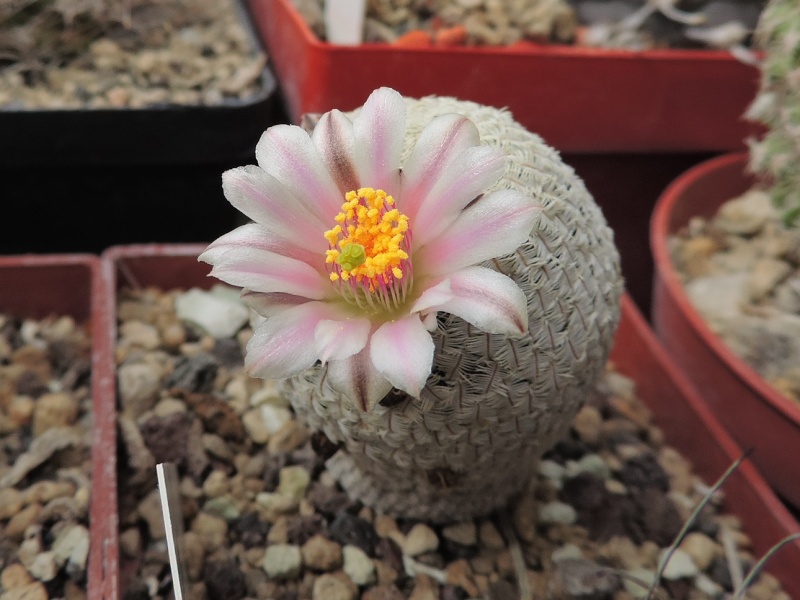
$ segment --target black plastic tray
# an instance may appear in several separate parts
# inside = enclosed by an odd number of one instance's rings
[[[245,100],[226,100],[216,105],[200,105],[188,106],[166,105],[141,108],[53,110],[22,110],[0,109],[0,167],[47,166],[70,166],[202,164],[252,157],[259,137],[266,128],[285,119],[276,91],[276,80],[268,65],[262,74],[260,90]],[[255,47],[264,51],[247,10],[239,0],[238,9]]]

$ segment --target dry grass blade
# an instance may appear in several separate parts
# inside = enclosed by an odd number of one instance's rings
[[[734,589],[739,589],[743,582],[743,575],[741,562],[738,557],[736,544],[732,534],[729,528],[723,525],[720,531],[720,540],[722,544],[728,567],[732,583]]]
[[[675,551],[689,531],[691,527],[701,512],[712,499],[714,495],[741,464],[754,451],[751,448],[742,454],[723,474],[708,491],[692,512],[659,563],[655,578],[649,588],[646,596],[647,600],[652,600],[654,592],[660,581],[664,571],[668,563]]]
[[[734,600],[743,598],[746,590],[752,583],[755,578],[772,556],[780,550],[783,546],[796,540],[800,540],[800,532],[789,535],[773,546],[752,568],[744,579],[741,585],[734,594]]]
[[[533,600],[533,595],[527,575],[525,561],[521,546],[509,518],[508,514],[502,512],[499,516],[499,522],[508,545],[512,560],[512,562],[517,578],[520,600]]]

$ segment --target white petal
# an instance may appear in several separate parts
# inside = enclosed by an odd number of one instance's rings
[[[279,292],[263,293],[245,289],[241,295],[242,300],[254,311],[258,314],[265,317],[270,317],[290,308],[309,302],[308,298]]]
[[[341,112],[336,109],[322,115],[315,127],[312,136],[315,147],[337,187],[342,198],[348,192],[362,187],[358,178],[356,162],[356,143],[354,135],[352,122]]]
[[[245,365],[248,372],[254,376],[269,379],[280,379],[294,376],[314,364],[318,358],[314,341],[315,331],[319,321],[332,317],[332,308],[323,302],[310,302],[285,311],[276,316],[267,319],[257,327],[247,346]]]
[[[362,351],[347,359],[329,361],[327,378],[333,388],[351,400],[363,411],[371,411],[392,389],[391,383],[377,371],[370,357],[369,344]]]
[[[406,392],[410,395],[418,398],[431,372],[434,350],[434,342],[417,314],[412,314],[402,319],[385,323],[379,327],[371,337],[370,346],[370,356],[377,369],[393,386]]]
[[[397,195],[399,191],[399,170],[405,132],[406,113],[405,103],[401,95],[393,89],[383,87],[373,92],[367,100],[353,123],[356,142],[356,153],[361,186],[382,189],[391,195]]]
[[[480,137],[477,128],[467,117],[457,114],[446,114],[434,118],[423,130],[404,168],[403,175],[402,205],[397,206],[414,223],[418,211],[423,202],[435,185],[439,177],[458,156],[467,149],[480,144]]]
[[[430,285],[416,300],[411,309],[411,313],[426,313],[433,307],[439,306],[453,298],[453,293],[450,286],[450,279],[446,278],[436,284]]]
[[[500,190],[484,197],[464,210],[446,231],[416,252],[413,258],[415,268],[427,277],[446,274],[489,259],[511,253],[527,239],[542,208],[534,200],[518,192],[510,190]]]
[[[244,248],[233,248],[217,256],[210,274],[229,284],[250,289],[257,292],[280,292],[316,300],[322,299],[330,289],[330,282],[313,267],[300,260],[258,248],[246,247]]]
[[[428,194],[422,200],[413,225],[413,243],[415,248],[421,247],[447,229],[460,214],[465,207],[499,179],[505,170],[507,157],[500,149],[483,146],[466,149],[439,173],[436,181]]]
[[[324,320],[320,321],[315,332],[315,337],[318,355],[323,364],[332,359],[339,360],[346,359],[364,349],[368,340],[371,327],[370,320],[364,319],[330,320]]]
[[[310,213],[284,185],[255,165],[250,165],[225,171],[222,177],[224,194],[233,206],[258,223],[265,229],[292,244],[314,249],[323,253],[329,246],[323,235],[325,230],[330,228],[330,224],[321,220],[318,213]]]
[[[322,215],[322,220],[332,219],[339,211],[344,200],[332,179],[308,134],[300,127],[288,125],[276,125],[268,129],[262,136],[256,147],[256,158],[260,167],[274,177],[291,191],[310,213]]]
[[[524,294],[517,284],[510,278],[489,268],[475,266],[466,268],[452,274],[447,280],[451,298],[437,305],[428,307],[427,310],[444,311],[460,317],[484,331],[490,333],[500,333],[508,335],[518,335],[525,332],[528,326],[527,302]]]
[[[199,256],[199,260],[214,265],[219,261],[221,256],[234,249],[244,251],[250,248],[263,250],[291,256],[308,264],[314,264],[319,263],[319,270],[324,269],[324,254],[299,246],[287,243],[285,239],[275,235],[266,230],[260,225],[256,223],[251,223],[239,227],[223,235],[209,245],[203,253]]]

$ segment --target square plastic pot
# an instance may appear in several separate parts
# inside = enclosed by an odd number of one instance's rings
[[[691,461],[696,471],[708,482],[713,482],[741,455],[741,451],[715,418],[713,414],[660,344],[627,294],[622,303],[622,320],[611,357],[619,371],[636,381],[638,395],[653,412],[655,422],[664,432],[667,440]],[[196,257],[206,246],[182,245],[114,246],[103,255],[104,272],[112,284],[109,289],[155,286],[163,289],[199,287],[208,288],[217,281],[207,276],[210,266],[197,262]],[[776,497],[751,464],[744,463],[729,479],[724,489],[726,493],[726,510],[739,516],[752,540],[754,553],[761,555],[782,538],[799,530],[800,526]],[[786,590],[800,589],[800,543],[792,543],[783,548],[769,563],[768,570],[780,579]],[[118,532],[109,532],[109,544],[117,544]],[[111,564],[106,562],[107,577],[116,577]],[[112,307],[116,300],[113,292],[108,299],[108,305]],[[109,600],[119,599],[119,590],[115,589]]]
[[[248,0],[254,19],[270,54],[292,120],[296,122],[303,113],[334,109],[349,110],[361,105],[375,87],[389,86],[408,96],[445,95],[510,109],[516,119],[562,152],[721,151],[743,148],[743,140],[752,129],[740,117],[756,93],[759,71],[736,60],[727,52],[707,50],[650,50],[641,52],[520,43],[507,47],[409,48],[382,44],[336,46],[317,39],[289,0]]]
[[[252,156],[256,142],[266,127],[284,119],[276,91],[276,81],[268,66],[261,74],[259,91],[247,99],[227,99],[216,105],[162,105],[140,108],[94,108],[61,110],[43,109],[0,109],[0,165],[7,167],[36,166],[40,167],[65,166],[195,164],[220,162]],[[244,25],[257,49],[261,46],[245,6],[240,2],[237,7]]]
[[[90,545],[87,578],[87,596],[89,600],[108,599],[106,562],[116,551],[115,544],[110,544],[109,531],[116,531],[116,507],[107,503],[107,495],[115,490],[116,481],[113,472],[109,472],[107,458],[115,454],[114,374],[111,350],[106,333],[110,326],[106,300],[108,293],[101,275],[100,260],[94,256],[73,254],[69,255],[12,256],[0,257],[0,310],[21,318],[43,318],[51,314],[72,316],[79,323],[89,323],[91,332],[92,358],[91,388],[93,413],[92,466],[92,482],[90,516]]]

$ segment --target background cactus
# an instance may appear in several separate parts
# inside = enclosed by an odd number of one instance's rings
[[[604,368],[619,317],[619,301],[622,285],[618,252],[600,210],[577,175],[540,138],[524,129],[505,111],[447,98],[434,97],[407,101],[407,127],[403,165],[424,126],[438,115],[455,112],[465,115],[477,125],[482,143],[503,148],[509,158],[504,176],[489,190],[513,188],[537,199],[544,211],[527,240],[514,254],[490,261],[490,266],[514,279],[528,298],[529,333],[517,339],[483,333],[457,317],[440,312],[435,339],[434,369],[419,399],[392,392],[372,411],[364,412],[352,400],[334,391],[326,381],[324,367],[313,367],[283,384],[297,414],[314,430],[321,431],[341,449],[328,460],[328,467],[350,495],[385,513],[437,522],[465,519],[497,509],[527,486],[539,457],[567,432],[570,422]]]
[[[800,226],[800,9],[796,0],[771,0],[762,12],[756,33],[757,44],[764,50],[765,54],[761,67],[761,84],[759,92],[747,114],[748,118],[760,121],[767,125],[769,131],[761,141],[750,141],[751,156],[750,167],[755,171],[768,175],[774,183],[770,191],[774,204],[782,210],[784,222],[788,225]]]

